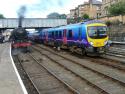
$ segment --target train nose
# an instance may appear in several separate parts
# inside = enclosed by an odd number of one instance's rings
[[[102,42],[95,42],[95,46],[97,47],[104,46],[104,43]]]

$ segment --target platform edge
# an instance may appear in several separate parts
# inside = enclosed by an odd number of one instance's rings
[[[16,74],[19,82],[24,93],[24,94],[28,94],[28,93],[21,78],[15,65],[13,59],[11,55],[11,43],[10,45],[10,57],[12,62],[11,62],[15,71]]]

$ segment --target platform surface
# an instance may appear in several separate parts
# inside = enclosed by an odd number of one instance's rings
[[[19,80],[19,74],[17,77],[17,74],[14,68],[14,66],[11,59],[10,52],[10,43],[2,43],[4,44],[0,44],[0,94],[25,94],[25,93],[22,87],[22,84]]]

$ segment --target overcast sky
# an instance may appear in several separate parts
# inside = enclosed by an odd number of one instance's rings
[[[0,13],[2,14],[7,18],[13,18],[18,17],[17,14],[18,9],[22,6],[26,6],[27,8],[26,12],[25,17],[32,18],[45,18],[46,16],[47,15],[52,12],[57,12],[61,14],[66,13],[64,14],[68,14],[70,9],[72,9],[76,7],[80,4],[82,4],[85,2],[83,1],[87,1],[89,0],[2,0],[0,4]],[[101,1],[103,0],[99,0],[97,1]]]

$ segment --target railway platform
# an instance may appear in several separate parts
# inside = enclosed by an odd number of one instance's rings
[[[2,43],[4,44],[0,44],[0,94],[27,94],[27,92],[21,79],[15,66],[10,53],[11,53],[10,48],[10,43]]]

